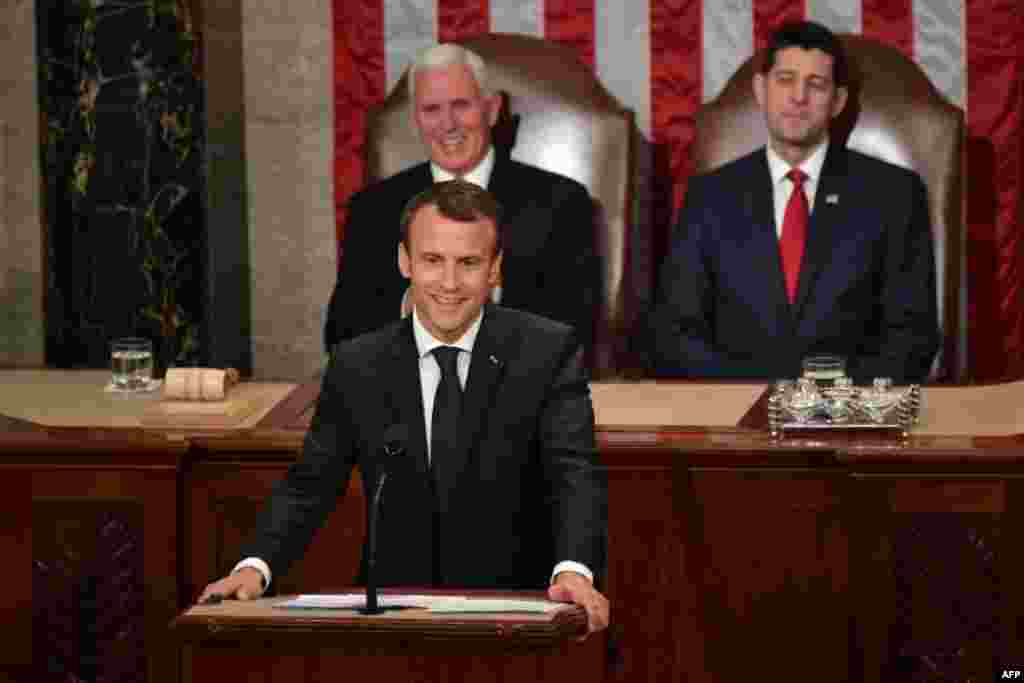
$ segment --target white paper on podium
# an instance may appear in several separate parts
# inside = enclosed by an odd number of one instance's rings
[[[431,607],[429,611],[441,613],[507,613],[511,612],[520,613],[545,613],[553,611],[565,606],[565,603],[553,602],[542,600],[520,600],[493,598],[471,598],[467,597],[457,602],[444,603]]]
[[[382,607],[413,607],[426,609],[433,612],[454,613],[505,613],[509,612],[544,613],[555,610],[565,604],[543,600],[524,600],[493,598],[474,598],[466,596],[402,594],[378,595],[378,605]],[[303,594],[287,601],[275,604],[279,608],[302,609],[359,609],[365,607],[365,593],[345,593],[343,594]]]

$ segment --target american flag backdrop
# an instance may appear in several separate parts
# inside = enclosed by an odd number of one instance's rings
[[[679,206],[692,168],[689,150],[694,134],[693,114],[701,103],[714,98],[737,67],[763,45],[772,29],[785,20],[803,18],[819,21],[838,33],[859,33],[896,46],[916,60],[947,99],[965,110],[968,124],[967,165],[969,360],[976,379],[1024,378],[1024,239],[1024,139],[1024,0],[333,0],[336,121],[335,178],[338,207],[363,184],[362,149],[366,111],[383,98],[416,53],[433,43],[468,38],[483,32],[524,33],[571,45],[621,103],[634,110],[640,130],[655,151],[667,160],[668,177],[658,184],[665,204]],[[345,214],[339,209],[339,231]]]

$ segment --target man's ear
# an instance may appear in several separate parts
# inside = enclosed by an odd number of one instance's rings
[[[842,86],[836,89],[835,100],[833,103],[832,114],[833,119],[839,116],[843,111],[848,100],[848,87]]]
[[[398,243],[398,266],[401,273],[406,279],[411,279],[411,258],[409,254],[404,241]]]
[[[492,262],[490,271],[488,275],[488,282],[491,287],[498,286],[501,282],[501,268],[503,252],[499,251]]]
[[[488,108],[488,117],[489,125],[492,129],[496,124],[498,120],[502,104],[502,97],[500,92],[495,92],[487,97],[486,100]]]
[[[765,85],[765,76],[760,73],[755,73],[752,82],[752,86],[755,98],[760,108],[764,109],[765,91],[764,93]]]

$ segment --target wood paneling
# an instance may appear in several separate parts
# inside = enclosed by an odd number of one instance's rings
[[[180,474],[188,443],[124,432],[18,430],[0,433],[0,517],[12,527],[0,534],[5,602],[0,617],[6,644],[0,657],[0,672],[14,672],[11,680],[89,680],[173,682],[178,680],[176,652],[165,636],[168,623],[182,606],[179,583],[183,577],[180,506]]]
[[[760,671],[785,671],[788,680],[820,680],[823,671],[830,671],[829,680],[843,680],[848,670],[849,608],[847,603],[848,565],[847,527],[843,515],[844,476],[837,472],[807,470],[695,470],[691,474],[689,490],[678,492],[690,504],[692,522],[685,541],[694,549],[701,572],[694,577],[700,586],[703,634],[706,645],[706,664],[716,680],[741,680],[752,675],[754,662]]]
[[[33,666],[36,672],[48,672],[52,681],[64,681],[72,676],[85,681],[96,680],[127,681],[145,670],[145,583],[143,569],[143,504],[138,500],[96,497],[56,498],[44,497],[34,499],[32,506],[32,543]]]
[[[12,680],[29,680],[34,652],[32,638],[33,616],[32,591],[33,541],[31,475],[29,471],[0,472],[0,481],[3,487],[0,493],[0,561],[0,582],[3,586],[0,596],[0,632],[4,635],[5,646],[0,649],[0,677]]]

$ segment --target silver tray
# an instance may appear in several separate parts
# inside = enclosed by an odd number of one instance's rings
[[[803,420],[796,419],[785,403],[785,397],[774,388],[768,399],[768,425],[770,433],[774,436],[778,436],[785,432],[836,432],[859,431],[892,432],[907,435],[920,418],[921,392],[919,384],[908,387],[894,390],[901,394],[895,405],[882,421],[872,420],[858,408],[856,398],[852,401],[854,405],[851,415],[847,420],[835,421],[824,411],[824,400],[813,416]]]
[[[780,428],[785,431],[860,431],[864,430],[881,431],[899,431],[903,429],[903,425],[894,417],[880,423],[872,421],[858,421],[832,422],[830,418],[821,418],[815,417],[805,422],[789,419],[784,419]]]

